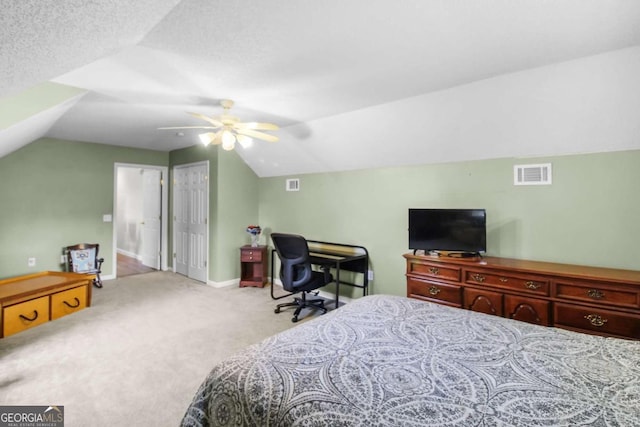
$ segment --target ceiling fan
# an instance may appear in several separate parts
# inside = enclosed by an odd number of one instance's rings
[[[239,118],[229,114],[229,110],[233,107],[234,103],[232,100],[224,99],[220,103],[224,110],[223,114],[216,116],[208,116],[200,113],[188,112],[191,115],[207,122],[209,126],[192,126],[170,127],[163,127],[158,129],[209,129],[214,131],[202,133],[198,135],[202,143],[206,146],[210,144],[222,144],[223,150],[234,150],[236,141],[245,147],[252,142],[252,138],[273,142],[279,141],[279,137],[260,131],[270,131],[280,129],[277,125],[269,123],[251,122],[241,122]]]

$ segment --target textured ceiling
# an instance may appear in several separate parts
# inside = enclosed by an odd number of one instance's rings
[[[167,150],[194,145],[198,139],[192,130],[179,137],[172,131],[158,131],[157,127],[201,124],[184,111],[219,114],[218,100],[229,97],[237,102],[232,113],[247,121],[269,121],[281,124],[280,142],[237,151],[260,176],[414,163],[418,160],[391,152],[376,135],[394,135],[390,130],[401,128],[412,141],[421,134],[400,116],[386,121],[383,117],[407,109],[417,97],[440,93],[490,79],[640,45],[640,2],[632,0],[456,0],[349,0],[218,1],[214,0],[93,0],[0,0],[0,97],[0,114],[23,100],[19,96],[25,90],[46,80],[86,90],[87,94],[60,103],[59,114],[35,114],[0,131],[0,156],[15,149],[18,140],[27,143],[35,138],[33,132],[16,135],[16,128],[42,129],[41,136]],[[422,109],[428,112],[434,97],[417,105],[406,118],[419,121]],[[494,147],[494,155],[519,155],[501,147]],[[448,139],[458,130],[451,128],[438,137]],[[454,151],[437,159],[455,160]],[[332,157],[352,156],[332,165]],[[358,125],[355,132],[343,123]]]

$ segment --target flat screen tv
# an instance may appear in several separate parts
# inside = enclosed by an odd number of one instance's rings
[[[442,251],[459,252],[469,254],[479,254],[486,251],[486,209],[409,209],[408,221],[409,249],[429,251]]]

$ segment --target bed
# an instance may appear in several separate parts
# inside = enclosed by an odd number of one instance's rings
[[[373,295],[361,298],[323,316],[310,320],[255,345],[215,366],[196,393],[182,420],[182,426],[560,426],[566,425],[621,426],[640,426],[640,341],[600,337],[535,325],[402,297]]]

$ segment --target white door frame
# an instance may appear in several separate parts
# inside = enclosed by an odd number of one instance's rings
[[[107,279],[113,279],[117,277],[117,208],[118,168],[129,168],[150,169],[159,170],[162,175],[162,181],[161,192],[162,202],[161,213],[162,217],[161,226],[161,270],[168,270],[168,187],[167,183],[168,179],[168,166],[163,166],[142,164],[120,163],[116,162],[114,165],[114,171],[113,222],[112,227],[113,229],[112,274],[102,278]]]

